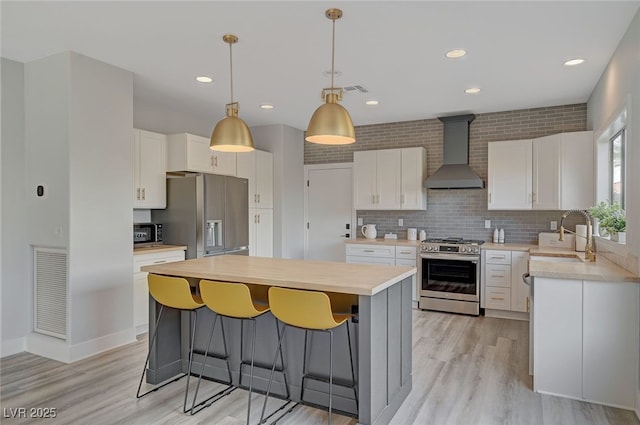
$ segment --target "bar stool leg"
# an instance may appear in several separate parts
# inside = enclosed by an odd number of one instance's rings
[[[254,372],[255,344],[256,346],[256,333],[257,323],[255,319],[251,319],[253,325],[252,342],[251,364],[250,369],[250,379],[248,399],[247,414],[247,425],[250,423],[250,415],[252,396],[252,387]]]
[[[301,389],[300,402],[304,402],[305,379],[307,378],[307,354],[308,336],[309,330],[305,329],[304,345],[303,354],[303,373],[302,378]]]
[[[351,341],[349,321],[346,322],[348,344],[350,359],[351,371],[354,394],[356,406],[356,413],[360,412],[359,411],[359,402],[357,388],[355,378],[355,370],[353,356]]]
[[[189,387],[189,381],[191,376],[193,360],[193,354],[196,328],[197,324],[197,311],[195,310],[192,312],[194,313],[193,326],[192,331],[190,335],[190,345],[188,366],[187,379],[185,394],[183,405],[183,413],[187,413],[187,403]],[[191,311],[190,314],[191,317]]]
[[[333,330],[328,330],[330,337],[330,363],[329,386],[329,396],[328,419],[328,425],[331,425],[332,421],[332,406],[333,372]]]
[[[266,392],[261,414],[260,421],[259,423],[262,424],[264,420],[264,416],[268,399],[270,392],[275,372],[275,369],[278,356],[281,351],[282,343],[284,340],[286,332],[286,324],[283,324],[282,331],[281,335],[278,342],[278,346],[274,358],[273,365],[271,370],[270,377]]]
[[[284,381],[286,393],[286,399],[289,400],[290,398],[290,393],[285,366],[284,363],[283,351],[281,349],[280,354],[280,358]],[[280,339],[280,329],[278,326],[278,322],[276,316],[271,316],[273,317],[275,322],[277,335],[278,339]]]

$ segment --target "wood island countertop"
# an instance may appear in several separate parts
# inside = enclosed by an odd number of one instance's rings
[[[165,275],[246,283],[302,289],[342,293],[358,295],[373,296],[400,281],[415,274],[417,270],[415,267],[313,261],[230,255],[223,255],[141,267],[141,271]]]
[[[179,245],[166,245],[161,244],[157,245],[144,247],[134,247],[133,252],[134,255],[150,254],[154,253],[180,250],[185,251],[187,248],[187,246]]]

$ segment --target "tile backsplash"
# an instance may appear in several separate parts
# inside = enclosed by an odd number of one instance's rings
[[[561,211],[487,211],[487,189],[457,189],[453,190],[429,190],[427,196],[427,211],[358,211],[357,216],[363,218],[364,223],[373,223],[377,225],[379,235],[389,232],[397,233],[399,238],[406,238],[406,228],[413,227],[426,230],[428,237],[459,237],[490,240],[496,227],[505,229],[505,242],[522,243],[536,243],[538,233],[549,231],[550,221],[560,221]],[[487,174],[487,142],[533,138],[563,132],[586,131],[587,104],[576,104],[501,112],[478,114],[470,126],[469,164],[486,182]],[[439,119],[431,119],[361,126],[356,127],[356,144],[341,146],[330,146],[305,143],[304,154],[305,164],[317,164],[343,162],[353,162],[353,151],[423,146],[427,151],[427,175],[431,175],[442,165],[443,151],[443,126]],[[491,220],[492,229],[484,229],[484,220]],[[576,222],[567,220],[567,227],[572,229]],[[398,226],[398,218],[404,219],[403,227]]]

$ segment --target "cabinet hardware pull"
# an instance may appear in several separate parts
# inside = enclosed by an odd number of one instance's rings
[[[533,193],[532,196],[532,200],[535,204],[536,200],[536,193]]]
[[[214,166],[217,167],[218,165],[217,156],[218,155],[214,156]]]
[[[401,254],[411,254],[411,251],[400,251]]]
[[[145,188],[143,188],[142,191],[142,200],[145,200],[146,199]]]
[[[491,297],[492,300],[495,300],[504,301],[504,298],[500,297]]]
[[[503,274],[499,275],[497,274],[493,274],[490,276],[495,277],[505,277],[505,275]]]
[[[140,200],[140,188],[137,188],[137,200]]]
[[[256,195],[258,196],[258,203],[260,203],[260,194]]]
[[[260,214],[257,214],[258,224],[260,223]]]
[[[530,300],[528,296],[526,299],[526,311],[529,312],[530,312]]]
[[[154,264],[166,263],[168,261],[166,260],[157,260],[159,261],[154,261]]]
[[[364,252],[372,253],[376,251],[369,249],[365,249]]]
[[[504,260],[505,258],[505,256],[493,256],[490,258],[495,259],[500,259]]]

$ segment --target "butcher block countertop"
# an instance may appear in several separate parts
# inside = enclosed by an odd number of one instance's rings
[[[141,271],[164,275],[247,283],[302,289],[372,296],[416,273],[415,267],[313,261],[230,255],[222,255],[142,267]]]
[[[539,277],[617,282],[631,282],[640,283],[640,277],[628,271],[609,260],[603,256],[596,254],[596,261],[592,262],[586,261],[583,252],[578,252],[567,249],[547,247],[534,247],[530,251],[529,272],[531,276]],[[580,260],[575,262],[553,262],[554,257],[574,258]],[[545,257],[551,257],[550,260],[545,261]]]
[[[520,251],[527,252],[531,249],[539,245],[520,243],[498,243],[487,242],[481,245],[481,250],[499,250],[516,251]]]
[[[169,245],[154,245],[156,246],[140,247],[137,248],[135,246],[133,250],[134,255],[147,254],[163,252],[169,251],[184,250],[188,248],[185,246]]]

